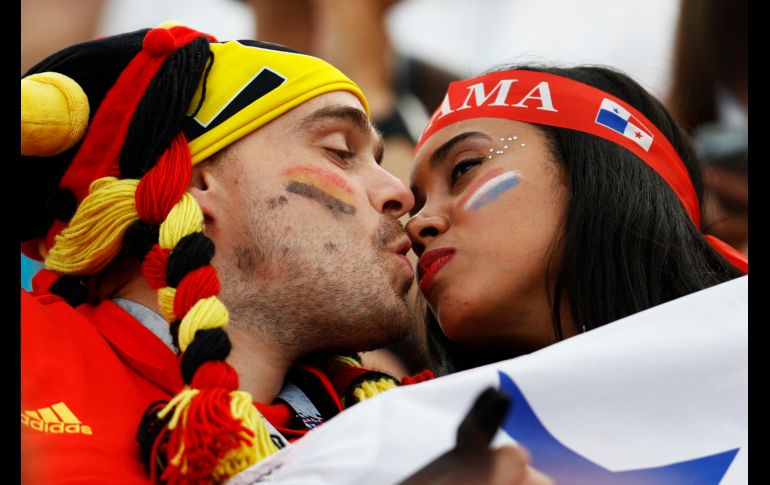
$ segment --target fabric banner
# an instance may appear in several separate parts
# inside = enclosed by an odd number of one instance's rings
[[[533,466],[563,484],[748,484],[748,275],[636,314],[525,356],[390,391],[355,406],[307,434],[304,438],[229,480],[230,485],[254,483],[329,484],[396,484],[454,446],[457,428],[478,395],[490,385],[510,395],[513,403],[491,446],[518,442],[530,451]]]

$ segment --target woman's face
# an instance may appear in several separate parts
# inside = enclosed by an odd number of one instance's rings
[[[452,340],[469,347],[524,353],[541,348],[555,342],[546,287],[546,276],[555,274],[560,260],[557,253],[551,269],[547,268],[550,253],[561,233],[559,227],[569,199],[567,183],[563,168],[555,162],[540,131],[530,124],[495,118],[476,118],[450,125],[435,133],[417,152],[410,180],[417,204],[406,227],[419,259],[417,275],[420,288],[446,335]],[[565,329],[565,336],[575,334]]]

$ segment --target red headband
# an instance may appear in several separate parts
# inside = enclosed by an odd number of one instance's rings
[[[675,149],[658,128],[637,110],[618,98],[591,86],[566,78],[546,73],[521,70],[512,70],[491,73],[471,79],[451,83],[442,103],[432,116],[417,143],[416,150],[438,130],[463,120],[486,117],[499,118],[571,129],[603,138],[628,149],[647,164],[665,180],[679,199],[695,225],[700,229],[700,211],[697,196],[686,168]],[[744,271],[748,271],[748,260],[735,249],[711,236],[706,236],[710,243],[730,262]]]

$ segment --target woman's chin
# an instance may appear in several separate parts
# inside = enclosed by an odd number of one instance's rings
[[[479,329],[474,321],[467,315],[453,311],[442,312],[439,307],[438,318],[439,324],[442,331],[448,339],[464,347],[476,347],[482,344],[485,339],[480,334]]]

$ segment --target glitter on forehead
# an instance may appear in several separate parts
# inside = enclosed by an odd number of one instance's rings
[[[505,154],[507,150],[508,150],[512,147],[507,144],[503,144],[502,148],[489,148],[490,155],[487,156],[487,159],[492,159],[496,155],[501,155]],[[518,139],[517,135],[511,135],[506,137],[500,137],[498,141],[505,143],[516,140]],[[520,143],[520,147],[526,147],[526,143]]]

